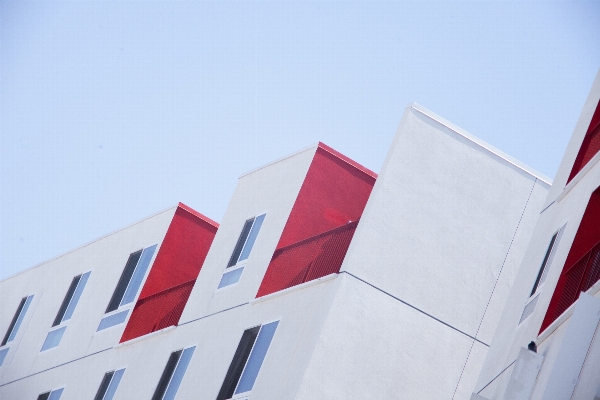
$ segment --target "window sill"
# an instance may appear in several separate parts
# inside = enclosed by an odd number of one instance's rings
[[[266,301],[279,296],[285,295],[294,291],[304,289],[308,287],[322,283],[336,278],[340,274],[336,273],[332,273],[323,277],[310,281],[276,292],[267,295],[262,297],[253,299],[248,303],[252,305],[265,301]]]
[[[162,329],[145,335],[141,336],[113,346],[113,349],[117,349],[133,344],[137,343],[141,341],[155,337],[169,332],[175,329],[176,328],[175,324],[170,326]]]

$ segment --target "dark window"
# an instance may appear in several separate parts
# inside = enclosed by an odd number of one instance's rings
[[[115,393],[119,384],[125,369],[121,369],[116,371],[112,371],[105,374],[94,400],[112,400]]]
[[[154,394],[151,400],[173,400],[177,392],[195,349],[195,346],[174,352],[170,356],[164,371],[160,379]]]
[[[155,251],[157,244],[130,254],[127,262],[117,285],[106,310],[106,313],[116,310],[121,306],[131,303],[135,300],[143,280],[145,276]]]
[[[128,260],[117,285],[107,308],[106,312],[114,311],[118,308],[136,267],[142,253],[142,249],[138,251],[133,253],[129,256]]]
[[[554,248],[558,234],[558,231],[552,237],[542,263],[535,282],[531,292],[530,297],[536,293],[537,289],[542,282],[545,278],[549,260]]]
[[[7,331],[2,342],[1,342],[0,346],[4,346],[9,342],[13,340],[16,335],[25,315],[30,304],[33,298],[33,295],[22,298],[20,303],[15,313]]]
[[[70,319],[73,313],[89,277],[90,272],[85,273],[85,274],[77,276],[73,279],[65,297],[57,314],[52,326],[57,326],[62,322]]]
[[[64,389],[65,388],[62,388],[41,394],[38,396],[37,400],[59,400],[61,396]]]
[[[248,258],[265,217],[265,213],[261,215],[246,221],[237,242],[227,267],[231,267],[235,265],[240,261],[242,261]]]
[[[248,329],[244,333],[237,348],[217,398],[217,400],[223,400],[231,398],[235,394],[244,393],[251,390],[257,377],[275,332],[278,325],[278,320],[265,325]]]

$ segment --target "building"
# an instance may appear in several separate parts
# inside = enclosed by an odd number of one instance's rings
[[[407,107],[381,171],[378,175],[320,142],[241,176],[220,225],[182,203],[0,282],[0,384],[0,399],[76,400],[147,399],[356,399],[379,398],[438,399],[500,398],[519,382],[527,380],[543,355],[544,339],[558,336],[560,329],[535,339],[552,293],[549,288],[558,281],[561,253],[558,248],[575,236],[576,227],[556,225],[566,211],[584,214],[583,197],[600,186],[590,150],[578,158],[577,141],[592,149],[598,147],[592,136],[578,133],[594,112],[590,105],[600,97],[600,77],[596,82],[556,179],[562,190],[541,175],[415,103]],[[600,310],[587,295],[547,326],[579,318],[587,328],[590,314],[596,312],[594,329],[578,330],[571,341],[579,343],[579,332],[595,332]],[[538,280],[534,305],[525,302],[539,268],[530,263],[553,242],[545,262],[548,273]],[[579,166],[564,192],[567,164],[576,158]],[[536,339],[538,354],[521,348]],[[594,231],[594,210],[590,214],[585,232]],[[500,373],[498,366],[512,357],[517,360]],[[589,240],[582,240],[579,250],[588,255]],[[576,206],[566,206],[569,196],[573,196]],[[525,329],[515,327],[520,318]]]
[[[517,275],[475,389],[473,399],[600,399],[600,339],[596,335],[600,318],[600,171],[600,72],[589,94],[539,218],[521,266]]]

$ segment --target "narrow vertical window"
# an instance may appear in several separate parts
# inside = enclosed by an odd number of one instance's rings
[[[249,256],[265,217],[265,213],[261,215],[246,221],[237,242],[227,267],[231,267],[235,265],[240,261],[246,260]]]
[[[195,349],[195,346],[176,351],[171,354],[152,398],[152,400],[174,400],[185,373]]]
[[[533,287],[531,292],[530,297],[535,294],[539,286],[545,279],[547,270],[549,266],[549,262],[555,246],[559,232],[561,231],[555,233],[552,237],[541,265]]]
[[[38,396],[37,400],[59,400],[63,392],[64,388],[59,388],[61,389],[58,389],[41,394]]]
[[[231,398],[234,394],[238,394],[251,391],[255,382],[266,355],[269,347],[278,325],[279,320],[261,326],[248,329],[244,333],[237,348],[217,398],[217,400],[223,400]]]
[[[157,245],[154,245],[145,249],[135,252],[130,255],[107,308],[106,313],[116,310],[121,306],[128,304],[134,301],[136,297]]]
[[[33,298],[33,294],[22,299],[15,313],[7,331],[0,346],[3,346],[10,342],[14,339],[25,316],[29,306]]]
[[[112,400],[115,393],[117,389],[121,379],[124,373],[125,369],[120,369],[118,370],[109,372],[105,374],[102,381],[94,400]]]
[[[61,305],[53,323],[52,326],[56,326],[65,321],[69,320],[72,316],[72,315],[84,289],[90,274],[90,271],[82,275],[76,276],[73,280]]]

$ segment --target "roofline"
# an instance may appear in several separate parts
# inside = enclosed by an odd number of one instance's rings
[[[482,148],[488,152],[502,159],[516,167],[549,185],[552,185],[552,180],[534,169],[503,152],[486,142],[471,134],[441,117],[424,107],[414,102],[406,108],[410,108],[432,119]]]
[[[149,219],[174,209],[180,208],[200,218],[206,222],[218,228],[219,224],[182,203],[179,203],[152,214],[137,221],[115,230],[108,233],[65,252],[53,257],[10,275],[4,278],[0,279],[0,284],[19,275],[27,272],[48,263],[58,259],[78,250],[88,246],[98,241],[124,230],[143,222]]]
[[[177,207],[182,209],[197,217],[218,229],[219,227],[219,223],[209,218],[188,206],[180,202],[179,202]]]
[[[316,143],[314,144],[309,146],[277,159],[271,162],[264,164],[245,173],[244,173],[237,178],[240,179],[246,176],[265,168],[280,162],[297,155],[310,150],[318,147],[320,143]]]
[[[358,169],[362,172],[367,174],[377,180],[378,174],[365,167],[353,160],[341,153],[321,142],[319,142],[318,147],[322,149],[335,156],[341,160]]]

